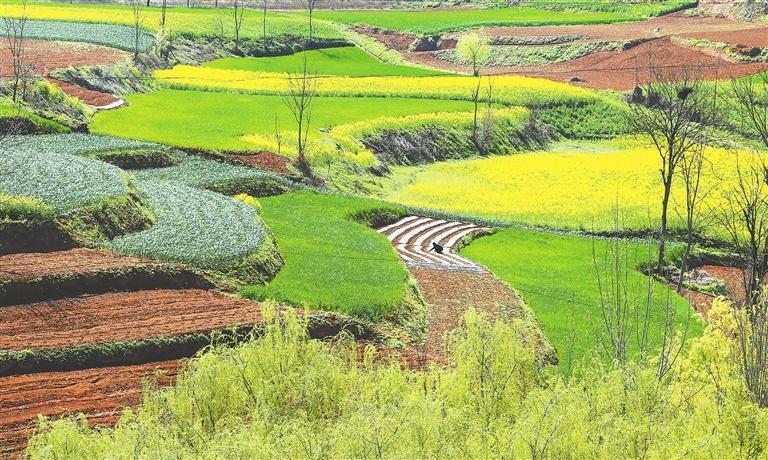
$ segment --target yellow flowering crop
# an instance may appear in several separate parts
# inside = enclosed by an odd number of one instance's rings
[[[368,96],[455,99],[469,100],[477,84],[476,77],[456,76],[409,77],[348,77],[316,76],[317,93],[326,96]],[[167,86],[175,88],[187,88],[232,90],[260,94],[284,94],[288,88],[288,79],[286,74],[256,72],[187,66],[178,66],[172,69],[156,71],[155,77]],[[590,90],[548,80],[518,76],[499,76],[493,78],[493,99],[508,105],[545,104],[594,100],[600,96]]]
[[[642,229],[656,226],[661,210],[662,185],[659,174],[660,160],[655,149],[635,147],[615,147],[607,152],[582,153],[575,150],[564,153],[542,152],[464,161],[449,162],[414,168],[398,168],[393,183],[401,185],[386,193],[386,199],[401,203],[536,225],[561,228],[606,230],[612,228],[613,209],[618,204],[623,228]],[[715,177],[735,177],[736,164],[735,153],[711,148],[706,155],[711,164],[704,173],[702,189],[711,190],[707,205],[716,207],[726,188]],[[675,226],[682,223],[676,211],[684,212],[685,202],[683,184],[679,179],[673,191],[670,218]]]

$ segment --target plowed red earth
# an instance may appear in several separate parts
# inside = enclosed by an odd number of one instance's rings
[[[25,45],[25,63],[31,65],[33,75],[47,77],[52,70],[73,66],[104,65],[111,65],[124,61],[130,57],[129,53],[111,48],[102,46],[78,43],[34,40],[26,40]],[[107,104],[115,101],[115,98],[107,94],[86,90],[74,85],[70,85],[61,88],[70,95],[78,97],[85,102],[93,106],[106,105],[100,102],[108,100]],[[12,72],[10,51],[4,45],[0,50],[0,73],[7,76]]]
[[[461,326],[465,311],[471,307],[492,317],[500,315],[509,315],[513,317],[523,317],[523,303],[515,291],[488,272],[452,270],[441,270],[421,268],[408,268],[416,280],[418,287],[430,308],[427,331],[428,335],[423,352],[426,362],[445,362],[448,355],[447,333]]]
[[[483,73],[493,75],[518,74],[572,83],[598,89],[628,90],[647,79],[650,55],[654,67],[677,68],[684,65],[706,79],[739,77],[753,74],[768,69],[768,63],[753,63],[737,62],[715,50],[707,50],[674,42],[671,37],[696,38],[726,43],[734,46],[753,47],[768,46],[768,29],[761,23],[752,23],[717,17],[686,17],[680,13],[640,22],[605,25],[498,28],[486,29],[488,35],[525,37],[542,36],[553,37],[569,35],[576,35],[586,37],[571,43],[598,41],[619,41],[643,39],[652,41],[626,50],[596,53],[570,61],[539,66],[489,67],[483,69]],[[445,62],[437,58],[433,52],[420,53],[408,53],[405,57],[415,62],[442,69],[467,72],[468,67]]]
[[[30,281],[43,276],[52,276],[68,274],[73,275],[125,269],[138,266],[162,266],[163,264],[143,259],[115,254],[107,251],[81,248],[66,251],[43,253],[25,253],[0,256],[0,280],[21,282]]]
[[[201,290],[155,290],[124,293],[113,293],[0,308],[0,350],[48,349],[79,345],[126,341],[212,331],[234,326],[255,324],[262,319],[259,303]]]
[[[0,458],[17,457],[25,447],[29,436],[35,428],[37,415],[56,416],[84,413],[92,425],[105,426],[113,425],[124,407],[136,406],[140,403],[143,387],[143,380],[147,379],[163,386],[171,384],[181,362],[176,360],[138,365],[91,369],[57,373],[44,373],[0,378]]]
[[[79,99],[85,103],[94,107],[103,107],[114,103],[118,101],[118,98],[110,94],[87,89],[76,85],[60,81],[52,78],[47,79],[60,87],[64,92]]]
[[[292,159],[269,152],[259,152],[252,154],[237,154],[227,155],[227,158],[243,164],[274,172],[278,174],[287,175],[292,174],[292,171],[287,166],[292,163]]]

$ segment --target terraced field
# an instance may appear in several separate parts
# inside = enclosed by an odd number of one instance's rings
[[[6,1],[0,19],[8,27],[26,15],[25,58],[0,50],[0,74],[30,71],[16,82],[0,82],[0,457],[21,458],[670,458],[762,457],[768,437],[768,395],[759,376],[768,354],[754,339],[766,335],[768,301],[759,295],[768,241],[768,185],[764,172],[764,129],[768,42],[761,19],[720,17],[686,0],[530,2],[514,6],[481,4],[414,9],[317,9],[310,12],[207,2],[173,6]],[[660,71],[681,66],[696,78],[684,84]],[[675,112],[673,123],[659,122],[644,130],[638,117],[662,117]],[[650,58],[659,58],[655,83],[638,76],[655,68]],[[664,185],[670,185],[668,213],[661,217]],[[663,163],[679,147],[683,163]],[[686,132],[667,132],[680,123]]]

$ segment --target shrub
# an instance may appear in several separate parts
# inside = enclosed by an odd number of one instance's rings
[[[244,203],[254,208],[257,212],[261,212],[262,208],[261,202],[258,199],[246,194],[239,194],[234,197],[235,201],[236,200]]]
[[[27,220],[34,219],[49,220],[55,217],[55,210],[50,206],[35,198],[0,194],[0,219],[19,220]]]

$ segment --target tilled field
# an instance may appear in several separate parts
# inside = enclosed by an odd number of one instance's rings
[[[81,43],[61,42],[38,40],[25,40],[25,63],[31,66],[31,74],[35,76],[48,77],[53,70],[73,66],[113,65],[127,60],[131,55],[127,52],[103,46]],[[51,78],[52,82],[58,85],[68,94],[79,98],[88,105],[99,106],[110,104],[118,100],[111,95],[85,89],[75,85],[63,84]],[[9,49],[5,47],[0,47],[0,74],[8,75],[12,73],[12,61]]]
[[[28,437],[35,428],[38,414],[50,416],[84,413],[91,424],[102,426],[114,424],[124,407],[140,404],[144,380],[147,379],[159,385],[169,385],[181,365],[181,361],[165,361],[132,366],[111,367],[64,372],[52,372],[0,378],[0,458],[17,457],[26,445]]]
[[[242,325],[253,325],[262,319],[258,303],[203,290],[155,290],[135,292],[105,294],[0,308],[0,350],[49,349],[88,344],[128,341],[212,331]]]
[[[162,266],[163,264],[157,262],[139,258],[115,254],[108,251],[83,248],[78,248],[67,251],[54,252],[11,254],[0,257],[0,280],[17,281],[30,281],[45,276],[68,275],[125,269],[137,266]]]
[[[640,40],[648,42],[616,51],[601,51],[569,61],[535,66],[508,66],[486,67],[482,73],[491,75],[518,74],[572,83],[598,89],[628,90],[647,79],[649,65],[667,69],[680,67],[682,63],[705,79],[741,77],[768,69],[768,63],[737,62],[721,51],[686,45],[682,39],[700,39],[723,43],[739,49],[768,46],[768,28],[758,22],[747,22],[718,17],[687,17],[680,13],[634,23],[581,26],[562,26],[495,28],[485,29],[486,33],[493,37],[513,37],[534,42],[536,38],[568,38],[565,42],[571,44],[608,41],[621,42]],[[407,58],[413,62],[447,70],[467,72],[469,67],[443,61],[432,52],[409,52],[404,44],[412,37],[395,37],[380,31],[364,31],[364,32],[405,53]],[[449,37],[445,42],[450,47],[455,46],[455,39]]]

